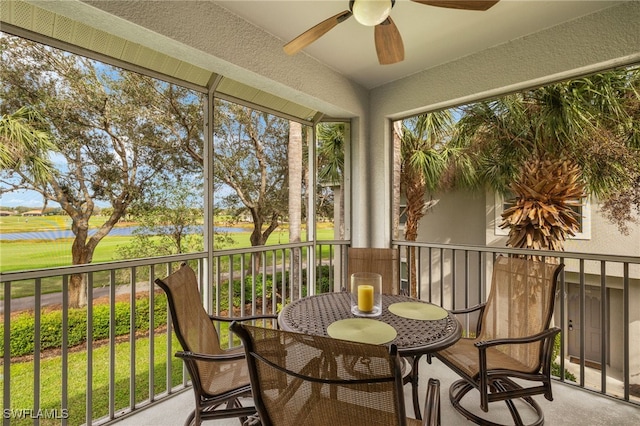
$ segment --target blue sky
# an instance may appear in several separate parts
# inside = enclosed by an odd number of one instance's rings
[[[19,191],[13,191],[8,193],[0,194],[0,207],[14,207],[21,206],[37,208],[42,207],[44,203],[43,197],[36,191],[21,190]],[[66,170],[66,160],[61,154],[52,153],[48,156],[55,167],[62,170]],[[46,205],[49,207],[59,207],[59,204],[51,201]]]
[[[5,207],[14,207],[21,206],[38,208],[43,206],[43,199],[41,195],[34,191],[15,191],[13,192],[0,195],[0,206]],[[59,207],[59,203],[49,202],[47,207]]]

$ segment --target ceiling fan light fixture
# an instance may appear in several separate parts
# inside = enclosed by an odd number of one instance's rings
[[[352,11],[356,20],[363,25],[368,26],[375,26],[385,21],[390,13],[393,5],[391,0],[354,0],[352,6]]]

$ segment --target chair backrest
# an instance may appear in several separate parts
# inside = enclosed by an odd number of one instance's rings
[[[217,332],[204,308],[198,286],[196,275],[192,268],[184,263],[180,268],[164,279],[156,279],[156,284],[162,288],[166,294],[171,313],[172,321],[176,335],[184,351],[210,355],[222,353]]]
[[[348,341],[233,323],[231,329],[241,337],[245,348],[255,403],[263,425],[291,426],[324,424],[331,425],[354,424],[354,419],[360,424],[406,425],[406,421],[403,395],[401,366],[396,347],[358,343]]]
[[[494,263],[491,288],[483,315],[479,340],[532,336],[549,328],[553,313],[558,275],[565,265],[547,263],[525,259],[499,256]],[[530,372],[536,371],[540,368],[542,343],[534,343],[523,345],[495,346],[500,350],[529,367]]]
[[[400,261],[400,253],[398,248],[356,248],[350,247],[348,250],[348,272],[347,279],[350,279],[351,274],[358,272],[373,272],[382,275],[382,292],[386,294],[398,294],[400,286],[400,271],[399,267]]]

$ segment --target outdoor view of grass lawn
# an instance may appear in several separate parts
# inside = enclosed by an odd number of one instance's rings
[[[152,356],[148,336],[148,290],[137,296],[136,318],[136,329],[132,331],[129,326],[130,303],[127,295],[116,305],[119,341],[115,346],[115,411],[126,409],[130,403],[130,360],[133,344],[135,348],[135,403],[149,399],[149,376],[153,373],[154,393],[160,393],[181,383],[187,376],[183,375],[182,360],[173,357],[171,368],[171,385],[167,386],[167,366],[165,362],[167,350],[167,309],[165,295],[158,292],[155,297],[155,336]],[[70,264],[72,238],[62,238],[51,240],[0,240],[0,264],[3,271],[40,269]],[[11,387],[25,390],[12,396],[12,407],[33,406],[33,389],[22,384],[34,382],[33,338],[34,311],[12,312],[11,349]],[[69,424],[79,424],[84,422],[87,389],[86,308],[70,309],[69,317],[77,320],[77,328],[70,327],[69,336],[77,336],[77,341],[69,342],[68,367],[68,408]],[[109,317],[107,298],[97,298],[93,305],[94,338],[92,356],[93,373],[92,398],[92,418],[100,418],[108,415],[109,369],[111,355],[107,344]],[[62,407],[59,398],[63,372],[58,332],[43,337],[40,361],[40,407]],[[13,216],[0,218],[0,231],[4,234],[24,232],[48,232],[62,229],[70,221],[63,216],[42,216],[32,217]],[[118,260],[118,248],[131,242],[133,236],[108,236],[101,243],[94,254],[94,263]],[[40,321],[44,330],[60,330],[61,306],[43,307]],[[34,295],[33,281],[11,283],[12,299]],[[233,232],[233,245],[227,248],[249,246],[250,227],[245,232]],[[41,284],[42,294],[62,291],[60,280],[44,279]],[[93,283],[95,288],[109,285],[109,273],[95,273]],[[275,233],[269,238],[268,245],[288,242],[288,232]],[[333,226],[320,225],[319,239],[333,239]],[[220,333],[223,346],[228,344],[227,324],[221,324]],[[172,352],[178,351],[179,345],[173,333],[170,345]],[[59,420],[42,418],[41,425],[58,424]],[[149,371],[149,356],[156,359],[153,372]],[[227,303],[226,292],[223,288],[222,305]],[[120,226],[136,226],[136,223],[125,223]],[[15,418],[10,424],[23,424]],[[128,283],[128,278],[122,278],[122,284]],[[4,301],[4,291],[0,296]]]
[[[4,272],[47,268],[67,265],[71,264],[71,251],[72,237],[53,240],[0,240],[0,270]],[[30,217],[25,223],[25,218],[20,216],[15,217],[0,217],[0,234],[27,232],[53,231],[61,229],[69,229],[70,220],[62,216],[50,216]],[[92,263],[97,263],[121,260],[117,253],[118,248],[129,244],[133,237],[129,236],[108,236],[96,248]],[[247,232],[233,232],[232,236],[234,243],[223,248],[250,247],[249,236],[252,227],[237,223],[234,228],[245,228]],[[288,242],[288,233],[286,227],[273,232],[266,245],[282,244]],[[318,240],[333,239],[333,225],[329,223],[320,223],[317,230]],[[135,223],[127,222],[119,226],[135,226]],[[101,217],[91,219],[95,224],[100,223]],[[66,228],[57,228],[59,223],[68,224]],[[21,297],[17,294],[13,293],[13,297]]]

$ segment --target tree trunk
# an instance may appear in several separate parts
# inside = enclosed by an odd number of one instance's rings
[[[419,222],[424,215],[425,196],[426,186],[422,174],[414,172],[410,170],[404,170],[405,182],[405,190],[407,198],[407,208],[405,228],[405,240],[410,241],[416,241],[417,239]],[[409,258],[410,284],[410,294],[413,298],[418,296],[417,287],[417,263],[415,257],[415,248],[412,248]]]
[[[77,308],[86,306],[87,302],[87,291],[86,282],[84,278],[84,274],[72,274],[70,278],[69,287],[69,308]],[[88,227],[77,231],[76,236],[72,245],[72,265],[79,265],[91,263],[92,260],[93,250],[89,250],[86,243],[86,236],[88,233]]]
[[[95,249],[101,240],[109,233],[120,218],[125,214],[128,204],[117,199],[113,204],[113,212],[107,220],[90,238],[89,235],[89,220],[93,214],[94,202],[89,198],[84,204],[84,209],[77,209],[67,201],[67,197],[60,195],[57,199],[60,203],[63,209],[72,218],[72,231],[75,236],[71,249],[72,255],[72,265],[82,265],[91,263]],[[83,274],[72,274],[69,285],[69,307],[74,308],[85,306],[87,303],[87,289]],[[128,194],[125,193],[119,198],[124,199],[128,198]]]
[[[392,211],[393,216],[392,223],[392,230],[394,238],[399,238],[400,218],[401,186],[401,140],[403,131],[402,128],[402,120],[394,121],[393,128],[393,188]]]
[[[288,164],[289,180],[288,201],[289,243],[296,243],[301,241],[301,223],[302,201],[302,124],[290,120],[289,125]],[[299,286],[300,278],[299,274],[300,258],[301,258],[300,249],[292,249],[292,260],[290,278],[292,295],[299,293]]]
[[[69,288],[68,292],[69,296],[69,308],[78,308],[87,305],[87,295],[86,286],[83,274],[71,274],[69,284]]]
[[[254,227],[250,237],[250,242],[252,247],[261,246],[265,245],[270,235],[279,225],[278,216],[277,212],[273,213],[270,220],[269,225],[263,232],[262,227],[264,226],[264,222],[260,213],[261,208],[253,207],[249,209],[252,216]],[[260,253],[257,253],[252,256],[251,269],[250,274],[260,270],[261,262],[261,257]]]

